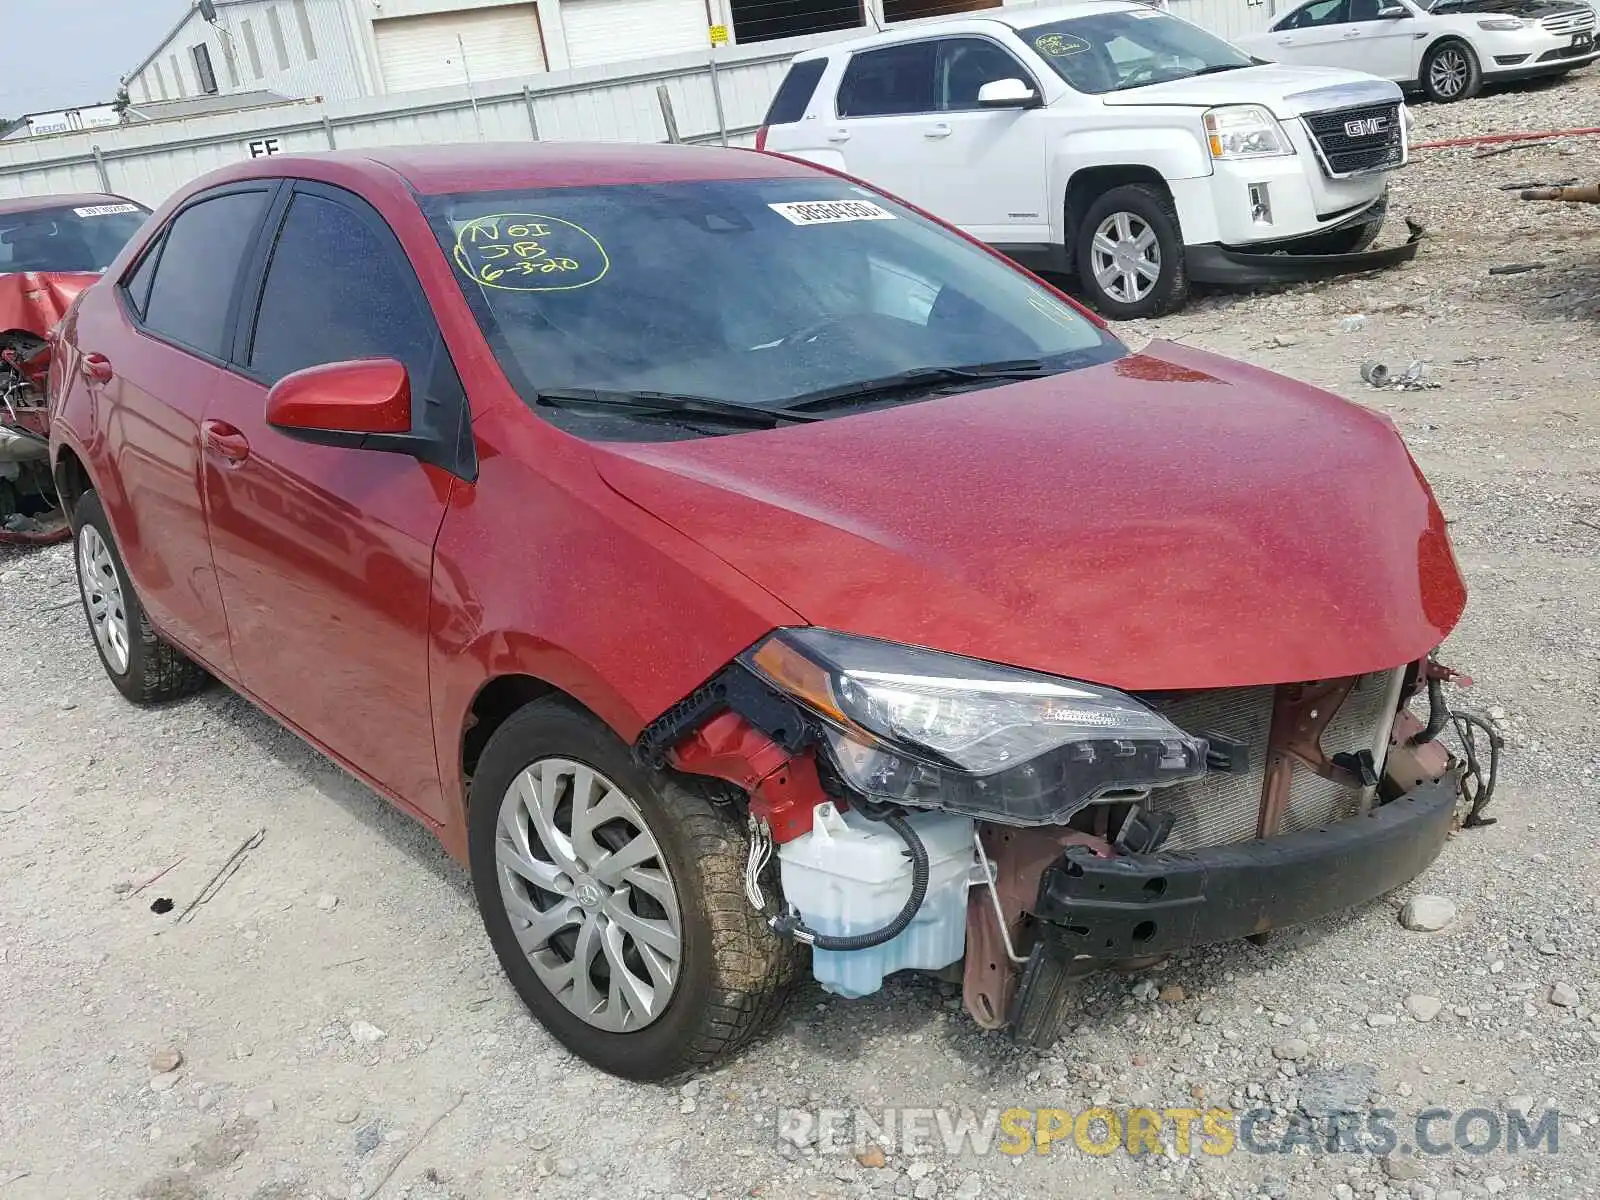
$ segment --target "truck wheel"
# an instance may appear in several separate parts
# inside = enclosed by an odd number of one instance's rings
[[[1187,301],[1189,289],[1184,247],[1175,208],[1168,193],[1152,184],[1127,184],[1110,189],[1090,206],[1077,227],[1075,261],[1079,279],[1097,308],[1114,320],[1157,316],[1176,310]]]
[[[469,814],[469,854],[477,902],[491,943],[514,988],[535,1017],[570,1051],[602,1070],[637,1081],[665,1081],[711,1066],[757,1036],[777,1017],[797,975],[804,951],[772,933],[744,896],[747,841],[735,814],[717,807],[694,779],[639,768],[622,742],[597,719],[560,698],[535,701],[516,712],[489,738],[473,778]]]
[[[1420,83],[1426,95],[1434,102],[1448,103],[1477,96],[1482,84],[1482,75],[1479,61],[1472,47],[1463,41],[1451,39],[1439,42],[1430,49],[1423,62]]]
[[[104,669],[116,688],[134,704],[149,705],[177,699],[201,690],[211,679],[204,669],[159,636],[148,620],[116,547],[104,509],[94,490],[88,490],[78,499],[73,518],[76,569],[84,611]]]

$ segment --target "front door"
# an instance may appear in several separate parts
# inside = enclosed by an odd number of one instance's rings
[[[983,241],[1004,244],[1047,243],[1051,236],[1044,153],[1047,139],[1040,125],[1046,118],[1041,109],[981,109],[976,102],[983,84],[1014,78],[1038,91],[1038,82],[1005,48],[983,37],[943,38],[937,44],[935,99],[938,111],[919,131],[924,139],[924,169],[936,184],[942,207],[938,214]]]
[[[396,358],[408,367],[415,404],[465,404],[461,386],[416,276],[389,227],[365,202],[340,189],[299,182],[287,203],[262,282],[254,327],[243,321],[234,347],[235,371],[205,409],[205,423],[228,449],[207,453],[204,486],[212,546],[240,676],[249,692],[365,774],[434,820],[443,818],[430,708],[427,649],[432,553],[453,480],[449,473],[401,454],[306,444],[265,424],[265,400],[271,384],[296,370],[325,363],[375,357]]]

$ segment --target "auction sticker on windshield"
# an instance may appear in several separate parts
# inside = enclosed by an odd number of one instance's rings
[[[85,218],[99,216],[133,213],[140,211],[137,205],[130,203],[113,204],[79,207],[73,210],[76,216]]]
[[[822,200],[824,201],[771,203],[768,207],[795,225],[802,225],[895,219],[893,214],[874,203],[862,200]]]

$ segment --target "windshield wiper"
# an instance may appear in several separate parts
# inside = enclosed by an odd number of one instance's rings
[[[1197,77],[1260,65],[1265,65],[1260,62],[1252,62],[1248,63],[1236,63],[1214,64],[1203,67],[1191,73],[1188,77]]]
[[[687,394],[651,391],[569,388],[539,390],[535,396],[536,403],[553,407],[619,409],[646,415],[688,415],[757,428],[774,428],[781,424],[813,421],[823,419],[810,414]]]
[[[792,397],[777,411],[797,415],[809,410],[852,401],[883,398],[902,393],[928,390],[944,384],[1031,379],[1059,373],[1070,368],[1046,363],[1040,360],[1012,360],[957,366],[916,368],[866,381],[820,389]]]

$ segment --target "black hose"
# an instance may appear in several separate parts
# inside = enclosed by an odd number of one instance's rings
[[[1429,717],[1425,727],[1410,738],[1408,745],[1421,745],[1434,741],[1442,730],[1451,715],[1444,701],[1442,682],[1439,678],[1429,677],[1427,681],[1427,690],[1429,701]]]
[[[778,935],[827,951],[852,951],[872,948],[888,942],[907,928],[923,905],[929,881],[929,861],[926,848],[905,817],[897,814],[887,814],[880,819],[905,841],[912,864],[912,883],[910,895],[900,912],[886,925],[875,931],[856,935],[838,936],[822,934],[808,928],[797,913],[781,914],[770,919],[769,924]]]
[[[1482,815],[1493,798],[1498,776],[1503,739],[1492,723],[1474,713],[1458,712],[1452,714],[1452,721],[1463,748],[1464,766],[1461,790],[1471,806],[1462,823],[1464,828],[1476,828],[1494,824],[1497,820]],[[1488,761],[1486,765],[1480,757],[1475,730],[1482,730],[1488,743]]]

